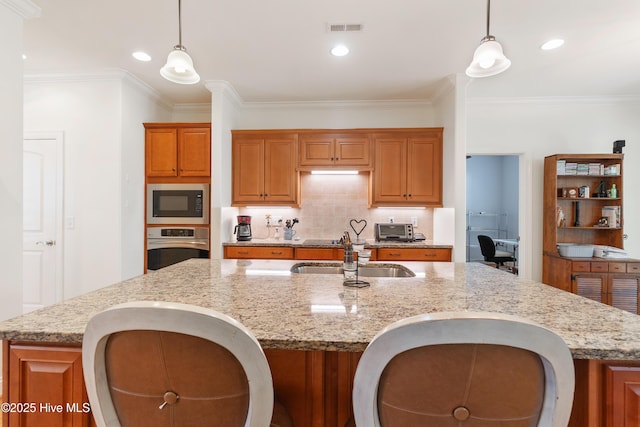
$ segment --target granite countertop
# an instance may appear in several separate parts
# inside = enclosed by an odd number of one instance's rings
[[[250,241],[235,241],[223,243],[223,246],[275,246],[294,247],[317,248],[340,248],[344,246],[329,239],[315,239],[285,240],[281,239],[277,240],[272,238],[266,239],[257,239],[255,238]],[[386,241],[378,242],[372,239],[366,239],[365,247],[370,248],[420,248],[424,249],[435,248],[453,248],[453,245],[435,242],[430,240],[407,242],[400,242]]]
[[[406,262],[400,263],[417,273],[413,278],[366,278],[372,286],[360,289],[343,287],[341,275],[321,274],[291,274],[288,269],[297,261],[285,260],[219,260],[194,259],[112,285],[0,323],[0,339],[46,342],[81,343],[85,326],[90,317],[112,305],[128,301],[141,300],[175,301],[215,309],[233,317],[247,326],[265,348],[313,350],[362,351],[377,332],[390,323],[416,314],[445,311],[491,311],[518,315],[542,324],[562,336],[571,350],[574,358],[583,359],[640,360],[640,317],[575,295],[480,264]]]

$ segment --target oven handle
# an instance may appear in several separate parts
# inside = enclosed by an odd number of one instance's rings
[[[149,239],[147,243],[147,249],[150,250],[154,249],[173,248],[191,248],[205,250],[209,250],[209,241],[198,241],[194,240],[188,241],[187,240],[175,241],[160,239]]]

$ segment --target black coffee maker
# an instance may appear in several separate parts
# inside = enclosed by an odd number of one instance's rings
[[[251,216],[243,215],[238,215],[237,218],[238,224],[234,227],[234,232],[237,236],[237,241],[249,241],[252,239],[251,226]]]

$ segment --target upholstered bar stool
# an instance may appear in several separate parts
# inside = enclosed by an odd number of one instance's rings
[[[358,427],[393,427],[397,426],[436,427],[566,427],[571,413],[574,388],[574,370],[572,357],[564,341],[552,331],[524,319],[496,313],[438,313],[413,317],[392,324],[376,335],[363,354],[357,368],[354,381],[353,400],[355,423]]]
[[[292,426],[291,419],[281,405],[275,404],[270,370],[263,352],[255,337],[242,325],[233,319],[218,312],[188,305],[162,302],[135,302],[116,306],[94,316],[87,325],[83,343],[83,361],[85,381],[93,414],[98,426],[216,426],[225,427],[262,426],[285,427]]]

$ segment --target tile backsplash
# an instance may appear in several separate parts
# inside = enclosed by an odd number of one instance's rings
[[[346,229],[354,239],[355,235],[350,226],[350,219],[366,220],[368,224],[361,234],[361,238],[374,239],[374,229],[373,224],[389,222],[389,217],[393,217],[396,223],[410,223],[412,217],[416,217],[418,222],[417,232],[422,232],[429,240],[433,234],[433,210],[422,208],[368,208],[368,173],[361,173],[357,175],[314,175],[303,173],[301,177],[301,208],[240,208],[240,215],[252,215],[252,231],[254,239],[274,238],[274,230],[266,227],[265,216],[269,214],[275,217],[280,217],[284,220],[298,218],[300,223],[295,224],[296,236],[303,240],[316,238],[327,239],[338,239]]]

